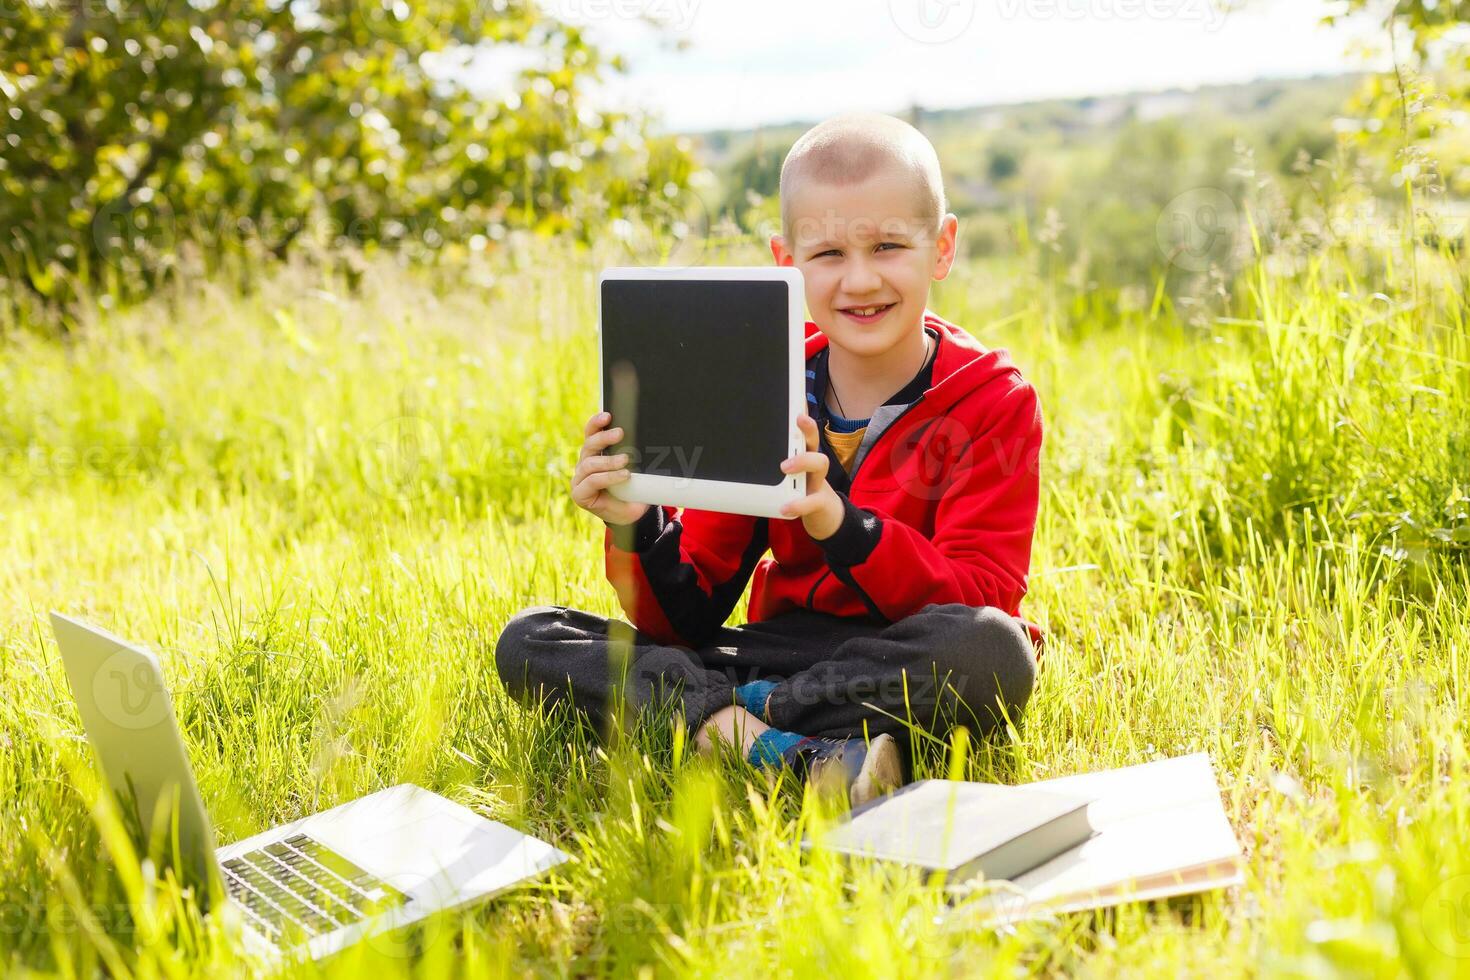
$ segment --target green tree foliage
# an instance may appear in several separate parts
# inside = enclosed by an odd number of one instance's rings
[[[1434,47],[1455,29],[1470,22],[1470,0],[1347,0],[1345,13],[1365,11],[1378,14],[1400,31],[1404,32],[1415,54],[1421,58],[1428,56]],[[1462,64],[1470,54],[1462,49],[1459,54]]]
[[[1367,14],[1381,17],[1386,45],[1392,57],[1392,69],[1369,79],[1347,108],[1356,123],[1350,138],[1386,172],[1402,207],[1404,236],[1433,245],[1444,243],[1463,249],[1467,240],[1467,199],[1470,195],[1470,142],[1465,139],[1464,119],[1470,100],[1470,0],[1349,0],[1341,14]]]
[[[1393,62],[1393,70],[1368,82],[1355,108],[1367,118],[1379,121],[1370,130],[1397,139],[1400,145],[1413,141],[1429,141],[1452,120],[1451,114],[1464,109],[1470,99],[1470,0],[1349,0],[1341,15],[1364,12],[1381,16]]]
[[[449,241],[492,242],[514,228],[592,235],[608,218],[642,215],[651,199],[666,205],[683,190],[694,163],[673,140],[648,140],[634,118],[590,111],[585,90],[607,70],[623,70],[618,58],[605,59],[577,28],[548,17],[526,0],[0,0],[0,276],[60,302],[87,285],[124,297],[143,293],[189,253],[209,259],[234,251],[284,253],[300,247],[389,246],[429,255]],[[459,82],[466,59],[517,50],[539,54],[541,63],[520,72],[510,96],[479,98]]]
[[[758,139],[755,144],[724,168],[725,193],[717,205],[719,213],[730,216],[743,227],[755,229],[763,218],[775,219],[778,215],[780,171],[789,143],[771,144]]]

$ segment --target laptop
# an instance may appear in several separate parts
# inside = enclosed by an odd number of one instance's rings
[[[792,267],[702,267],[694,268],[612,268],[601,270],[598,287],[598,317],[601,369],[599,403],[624,436],[607,454],[629,453],[629,479],[609,486],[608,493],[623,500],[779,519],[782,506],[806,495],[805,474],[783,474],[781,462],[806,448],[796,418],[806,410],[804,286],[800,271]]]
[[[492,896],[570,859],[560,850],[416,786],[404,783],[217,849],[157,659],[151,653],[81,621],[52,612],[53,629],[84,727],[107,783],[118,796],[125,817],[144,854],[150,837],[165,832],[170,862],[183,884],[192,885],[204,906],[222,895],[240,913],[248,948],[267,957],[325,957],[357,941],[387,933],[437,913]]]

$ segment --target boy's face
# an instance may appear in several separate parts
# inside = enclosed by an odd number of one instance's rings
[[[862,357],[880,357],[913,337],[920,327],[931,281],[945,278],[954,262],[957,218],[946,213],[937,231],[920,212],[918,192],[912,180],[901,174],[880,173],[863,182],[843,187],[807,180],[793,190],[789,206],[790,234],[772,236],[770,245],[778,266],[796,266],[803,274],[810,315],[832,343]]]

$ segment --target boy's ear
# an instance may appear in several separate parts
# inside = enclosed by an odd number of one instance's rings
[[[790,250],[786,240],[782,235],[774,234],[769,238],[769,244],[772,254],[777,266],[794,266],[794,255]]]
[[[957,235],[958,219],[952,212],[944,215],[936,242],[936,252],[935,265],[932,278],[937,281],[947,277],[957,256]]]

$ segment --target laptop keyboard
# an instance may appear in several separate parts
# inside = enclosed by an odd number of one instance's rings
[[[296,835],[221,862],[228,896],[244,911],[251,926],[277,944],[290,932],[299,932],[310,938],[364,920],[411,899],[304,833]]]

